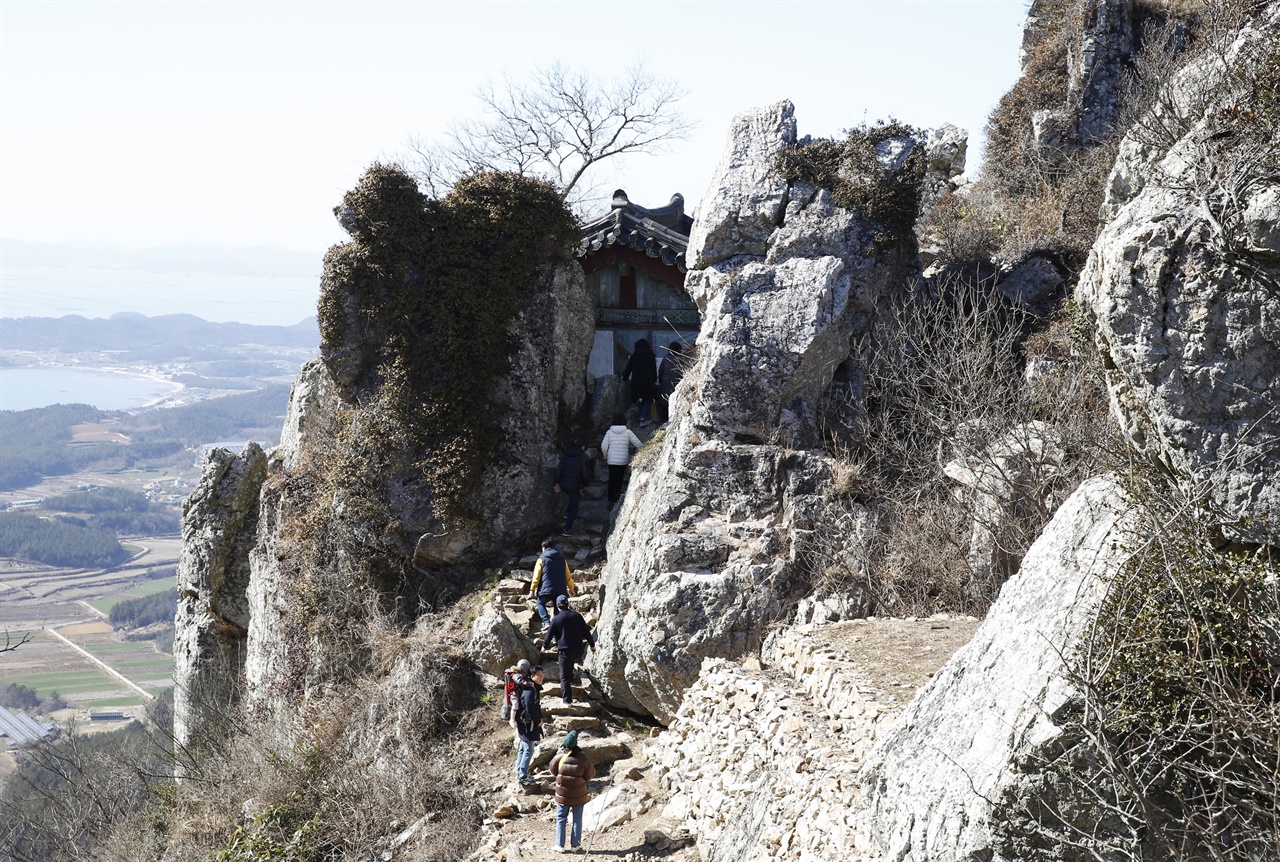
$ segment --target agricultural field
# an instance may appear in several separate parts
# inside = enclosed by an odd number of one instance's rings
[[[117,602],[170,590],[176,585],[173,576],[154,577],[160,570],[169,571],[177,562],[181,541],[176,537],[134,540],[143,550],[122,567],[106,571],[57,569],[9,560],[0,561],[0,628],[16,636],[34,630],[35,638],[15,651],[0,654],[0,686],[15,682],[35,689],[43,696],[55,691],[68,701],[74,712],[55,718],[87,720],[88,710],[111,707],[138,714],[150,694],[172,685],[173,658],[149,641],[125,641],[105,618]]]
[[[123,642],[105,621],[69,625],[55,631],[43,630],[18,650],[0,655],[0,684],[18,683],[35,689],[42,695],[57,691],[76,712],[76,718],[86,719],[88,710],[108,707],[141,708],[151,694],[172,685],[173,656],[157,651],[153,643],[147,641]]]
[[[173,577],[155,579],[149,576],[149,572],[176,567],[181,546],[180,537],[158,537],[133,540],[142,550],[126,563],[110,570],[61,569],[11,560],[0,560],[0,628],[15,630],[63,625],[97,618],[108,613],[116,602],[173,588],[175,584]]]

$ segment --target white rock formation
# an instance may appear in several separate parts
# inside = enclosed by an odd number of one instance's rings
[[[238,456],[223,448],[210,450],[205,457],[200,481],[184,505],[182,546],[177,575],[178,602],[174,644],[174,734],[180,746],[197,746],[203,732],[220,723],[239,696],[238,686],[251,614],[245,595],[250,577],[248,554],[255,537],[259,511],[259,492],[267,473],[267,459],[261,448],[250,442]]]
[[[508,616],[487,602],[471,625],[471,636],[466,651],[468,656],[482,671],[501,678],[504,670],[519,660],[525,659],[535,663],[538,659],[538,652],[527,633],[520,631]]]
[[[739,656],[757,650],[765,627],[806,591],[804,554],[814,533],[863,515],[859,507],[832,498],[833,458],[817,448],[820,401],[878,302],[917,270],[913,247],[876,248],[873,225],[856,213],[834,206],[827,191],[785,181],[774,168],[778,151],[796,141],[792,105],[781,103],[737,117],[690,240],[687,288],[704,313],[696,360],[672,398],[673,418],[663,438],[640,456],[609,547],[599,628],[601,643],[589,665],[611,702],[670,722],[706,656]]]
[[[1078,283],[1077,298],[1097,316],[1097,342],[1107,366],[1113,411],[1133,445],[1186,484],[1193,499],[1205,499],[1223,513],[1227,536],[1250,542],[1280,545],[1280,323],[1280,296],[1274,288],[1280,275],[1280,186],[1264,172],[1233,191],[1215,187],[1234,157],[1233,142],[1213,140],[1221,122],[1201,103],[1201,94],[1216,93],[1223,76],[1213,57],[1183,70],[1172,84],[1178,102],[1200,112],[1184,119],[1187,132],[1169,148],[1157,147],[1135,132],[1124,139],[1102,211],[1109,216]],[[1233,65],[1261,34],[1247,30],[1225,55]],[[1272,5],[1271,27],[1280,26],[1280,15]]]
[[[1094,619],[1108,580],[1128,556],[1124,539],[1133,515],[1115,481],[1105,477],[1088,480],[1069,498],[1025,557],[1021,571],[1007,582],[972,641],[953,656],[907,708],[871,753],[860,781],[871,808],[876,833],[886,858],[910,862],[1013,858],[998,855],[997,826],[1010,814],[999,806],[1006,796],[1025,801],[1030,795],[1020,790],[1037,760],[1050,758],[1064,731],[1056,722],[1078,697],[1064,664]]]

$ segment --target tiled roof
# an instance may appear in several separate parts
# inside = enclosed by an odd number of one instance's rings
[[[623,189],[614,192],[610,211],[586,224],[576,254],[578,258],[586,257],[611,246],[625,246],[661,260],[664,264],[676,267],[681,273],[686,271],[685,256],[692,219],[684,213],[684,197],[677,192],[666,207],[648,209],[631,203]]]

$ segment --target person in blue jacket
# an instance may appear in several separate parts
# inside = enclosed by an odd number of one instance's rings
[[[534,567],[530,591],[531,596],[535,598],[537,610],[544,629],[550,624],[549,606],[554,607],[556,597],[571,595],[574,589],[574,585],[567,561],[562,553],[555,547],[552,539],[548,538],[542,542],[542,552]]]

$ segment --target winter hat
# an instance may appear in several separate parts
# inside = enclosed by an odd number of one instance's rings
[[[563,741],[562,746],[564,749],[572,751],[578,747],[578,730],[573,730],[568,732]]]
[[[520,659],[516,665],[518,673],[525,675],[529,675],[532,671],[532,666],[529,660],[525,659]]]
[[[567,595],[561,595],[556,598],[555,604],[557,608],[562,609],[567,608],[569,604],[569,599]]]

